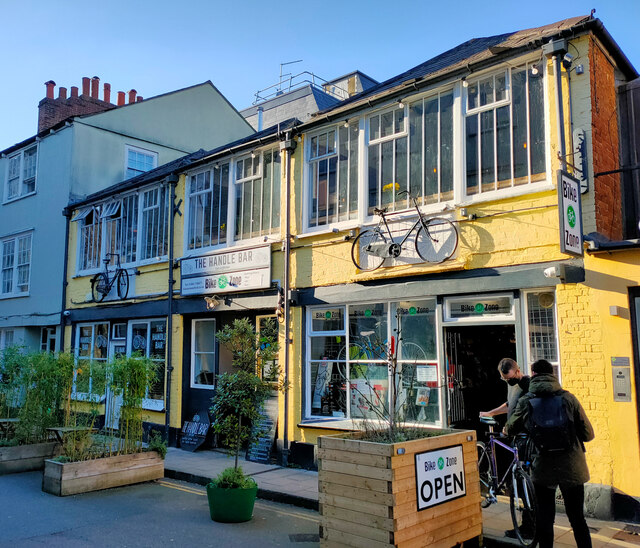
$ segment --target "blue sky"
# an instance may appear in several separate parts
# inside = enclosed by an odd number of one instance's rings
[[[134,88],[145,98],[209,80],[239,109],[252,105],[255,92],[277,82],[281,63],[300,59],[304,61],[288,68],[296,73],[307,70],[327,80],[358,69],[381,82],[471,38],[492,35],[543,25],[569,17],[588,14],[592,8],[636,68],[640,71],[640,43],[636,29],[640,14],[640,0],[576,1],[538,0],[534,2],[449,0],[443,1],[336,0],[287,2],[210,0],[171,2],[164,0],[134,0],[124,5],[64,0],[3,0],[0,48],[4,55],[0,94],[0,150],[37,133],[37,104],[45,95],[44,82],[51,79],[62,87],[80,86],[82,76],[96,76],[112,85],[112,94]]]

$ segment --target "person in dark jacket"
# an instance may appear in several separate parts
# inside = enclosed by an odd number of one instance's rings
[[[584,444],[594,438],[594,430],[581,405],[574,395],[566,391],[562,393],[570,420],[572,420],[576,437],[568,450],[546,454],[539,451],[534,455],[531,474],[535,489],[538,506],[537,528],[539,535],[539,544],[541,548],[552,547],[554,535],[553,526],[555,518],[555,492],[559,485],[564,501],[567,515],[572,527],[577,546],[581,548],[588,548],[592,546],[590,534],[584,515],[584,485],[590,478],[586,462]],[[529,400],[535,396],[552,395],[562,390],[560,383],[553,373],[553,366],[547,360],[538,360],[531,366],[532,376],[528,393],[521,397],[512,415],[505,425],[505,433],[512,435],[528,429]]]

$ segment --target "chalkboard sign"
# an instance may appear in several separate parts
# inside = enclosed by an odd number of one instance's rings
[[[201,410],[200,412],[196,413],[191,421],[184,421],[181,433],[181,438],[180,440],[181,448],[191,452],[195,451],[204,443],[210,428],[210,419],[207,410]]]
[[[258,424],[253,427],[254,432],[260,432],[257,442],[249,447],[247,453],[247,460],[262,463],[270,463],[271,451],[275,438],[278,413],[278,395],[267,398],[261,411],[262,419]]]

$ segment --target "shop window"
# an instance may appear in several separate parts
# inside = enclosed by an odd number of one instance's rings
[[[191,387],[196,388],[213,389],[215,385],[216,361],[216,341],[215,337],[216,325],[215,320],[194,320],[192,326],[191,378]]]
[[[555,373],[559,378],[560,374],[555,309],[555,293],[551,290],[546,291],[526,292],[526,299],[528,358],[529,367],[533,362],[544,358],[554,366]]]
[[[408,422],[437,423],[440,419],[435,311],[435,299],[425,301],[352,305],[326,308],[312,308],[309,312],[309,385],[308,396],[311,416],[327,416],[357,419],[382,419],[387,417],[390,404],[390,376],[388,364],[391,336],[400,341],[397,351],[398,369],[400,377],[397,405],[400,410],[400,418]]]
[[[156,375],[155,379],[148,388],[143,404],[144,409],[162,410],[164,405],[166,349],[166,320],[146,320],[129,322],[129,333],[127,351],[128,356],[140,356],[148,358],[153,361],[156,366]]]
[[[90,399],[98,401],[104,397],[106,364],[108,359],[109,323],[96,323],[94,324],[78,325],[76,333],[76,369],[74,375],[74,396],[78,399],[86,400]]]

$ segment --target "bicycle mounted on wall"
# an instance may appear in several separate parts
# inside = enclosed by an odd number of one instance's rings
[[[95,302],[102,302],[110,292],[113,285],[117,283],[116,287],[118,297],[122,300],[126,299],[129,288],[129,279],[127,271],[121,267],[120,259],[120,255],[116,253],[107,253],[103,260],[105,267],[104,272],[100,272],[91,279],[92,297]],[[112,279],[109,273],[108,266],[111,261],[111,257],[116,257],[116,268]]]
[[[416,252],[424,261],[435,264],[442,263],[453,255],[457,247],[458,241],[458,233],[452,222],[447,219],[436,217],[427,219],[422,213],[416,199],[409,191],[404,190],[397,193],[397,197],[405,194],[412,201],[418,217],[412,227],[407,231],[398,243],[394,240],[386,218],[388,208],[374,208],[373,212],[381,218],[375,229],[362,231],[354,241],[352,247],[352,260],[356,267],[363,271],[372,271],[381,267],[386,258],[397,258],[401,256],[404,244],[412,233],[416,230],[414,242]]]

